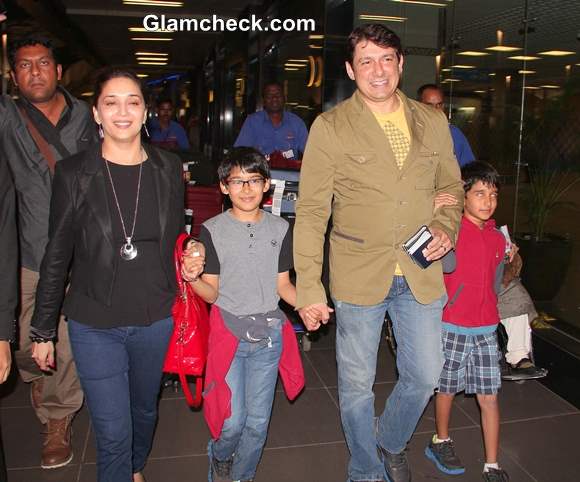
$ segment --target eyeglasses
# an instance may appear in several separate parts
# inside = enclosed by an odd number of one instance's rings
[[[226,181],[227,185],[232,189],[241,189],[247,184],[251,188],[256,188],[260,187],[264,184],[265,180],[263,177],[254,177],[256,178],[251,178],[247,180],[237,179],[231,179]]]

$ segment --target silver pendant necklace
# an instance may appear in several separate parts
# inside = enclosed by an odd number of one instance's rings
[[[111,185],[113,194],[120,219],[125,240],[120,249],[120,256],[123,260],[128,261],[135,259],[139,253],[137,247],[133,244],[132,240],[134,233],[139,202],[141,180],[143,160],[143,155],[141,150],[140,152],[142,160],[139,166],[139,172],[135,206],[132,228],[130,234],[128,236],[120,207],[109,165],[109,161],[105,160],[105,164]]]

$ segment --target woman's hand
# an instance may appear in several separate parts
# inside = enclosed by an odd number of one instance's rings
[[[205,248],[201,242],[190,240],[185,251],[183,252],[182,259],[182,267],[181,274],[184,280],[184,281],[191,282],[197,281],[198,277],[203,273],[205,262]]]
[[[54,351],[55,353],[54,344],[51,340],[47,342],[39,343],[32,343],[32,357],[42,371],[49,371],[55,368],[54,357]]]
[[[4,340],[0,340],[0,384],[4,383],[7,379],[10,373],[11,367],[11,352],[10,343]]]
[[[507,254],[509,262],[511,263],[519,250],[519,247],[514,243],[512,243],[511,246],[510,250]]]
[[[451,194],[445,193],[440,193],[435,196],[433,210],[434,214],[439,208],[446,206],[453,206],[457,205],[457,198]]]

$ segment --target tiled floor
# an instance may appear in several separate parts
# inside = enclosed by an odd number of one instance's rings
[[[348,456],[341,429],[338,409],[333,329],[328,333],[320,338],[303,357],[307,378],[307,388],[295,403],[289,404],[281,390],[277,392],[267,446],[255,482],[345,482]],[[502,437],[500,461],[509,473],[511,481],[563,482],[580,480],[580,454],[578,447],[580,428],[580,411],[535,381],[521,384],[505,383],[500,397],[502,413]],[[75,459],[68,468],[46,471],[39,468],[39,425],[30,406],[27,388],[17,382],[1,401],[1,421],[10,482],[92,482],[96,480],[95,449],[87,410],[83,409],[74,422]],[[151,456],[145,472],[148,482],[202,482],[207,480],[207,459],[205,452],[208,435],[201,413],[189,411],[182,397],[168,390],[162,395],[159,423]],[[414,482],[440,480],[479,481],[483,457],[478,410],[473,398],[458,396],[452,420],[452,431],[459,453],[467,468],[466,475],[451,477],[442,475],[423,457],[423,449],[433,431],[433,406],[429,405],[408,448]],[[395,382],[394,360],[386,345],[382,342],[377,373],[376,408],[382,407]]]

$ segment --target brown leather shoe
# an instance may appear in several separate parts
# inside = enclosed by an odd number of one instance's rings
[[[70,463],[73,458],[73,452],[71,442],[71,425],[73,414],[61,419],[50,419],[45,426],[43,447],[41,457],[41,467],[44,469],[50,469],[62,467]]]

